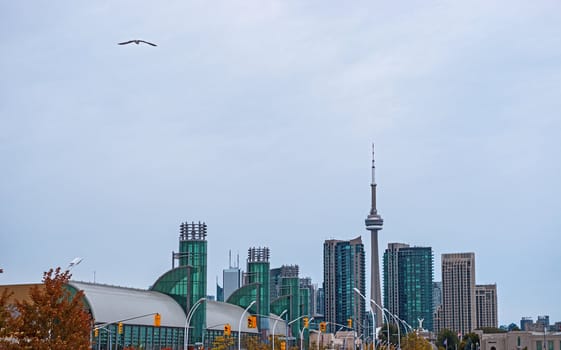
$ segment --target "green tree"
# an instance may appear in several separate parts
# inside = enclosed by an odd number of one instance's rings
[[[402,350],[431,350],[432,347],[428,340],[419,335],[415,332],[411,332],[406,335],[408,336],[403,337],[401,344]]]
[[[509,332],[512,331],[520,331],[520,329],[517,324],[513,323],[512,323],[510,324],[509,324],[507,328]]]
[[[440,347],[446,349],[455,349],[456,347],[459,343],[457,335],[455,332],[449,329],[443,328],[439,333],[437,337],[436,345],[440,348]]]
[[[60,267],[55,270],[51,269],[43,275],[43,288],[33,287],[30,292],[30,301],[16,301],[18,330],[16,338],[21,349],[46,350],[64,350],[68,349],[83,350],[90,349],[90,336],[91,322],[89,314],[85,311],[83,301],[83,291],[72,295],[65,285],[71,277],[70,271],[61,272]]]
[[[495,327],[482,327],[484,328],[480,328],[483,332],[483,333],[487,334],[498,333],[503,333],[508,332],[504,329],[503,329]]]
[[[461,341],[459,346],[460,350],[476,350],[476,347],[479,342],[479,336],[475,333],[471,332],[464,335],[462,341]]]

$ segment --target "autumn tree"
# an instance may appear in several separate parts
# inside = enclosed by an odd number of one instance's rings
[[[30,292],[30,301],[16,301],[18,328],[16,338],[21,349],[48,350],[64,350],[71,349],[76,350],[89,349],[90,343],[90,314],[85,311],[83,301],[83,292],[79,291],[73,295],[65,286],[71,276],[69,271],[61,272],[60,267],[55,270],[51,269],[43,274],[43,288],[33,287]]]
[[[235,345],[234,342],[234,338],[230,336],[217,336],[214,340],[212,344],[212,349],[215,350],[225,350],[229,349]]]
[[[431,350],[432,347],[428,340],[414,332],[410,332],[403,338],[401,342],[401,346],[402,350]]]
[[[14,349],[18,349],[18,344],[15,342],[14,335],[17,330],[17,325],[16,321],[14,317],[14,308],[8,302],[9,299],[14,293],[6,289],[5,288],[0,297],[0,349],[5,350]]]
[[[265,343],[261,342],[258,336],[244,335],[242,338],[242,343],[245,348],[249,350],[269,350],[269,345]]]

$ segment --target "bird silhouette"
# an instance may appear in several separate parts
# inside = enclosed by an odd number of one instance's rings
[[[131,40],[127,41],[118,43],[118,45],[125,45],[129,44],[134,43],[138,45],[141,43],[144,43],[153,46],[158,46],[155,44],[147,41],[141,40]]]

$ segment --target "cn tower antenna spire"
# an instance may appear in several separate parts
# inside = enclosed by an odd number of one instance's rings
[[[371,191],[371,206],[370,215],[377,215],[376,200],[376,190],[375,169],[375,160],[374,147],[374,143],[372,143],[372,167],[371,172],[372,170]]]
[[[378,214],[376,204],[376,190],[375,169],[374,144],[372,144],[372,166],[371,195],[371,209],[365,221],[366,228],[371,234],[371,289],[370,287],[371,298],[376,304],[381,305],[381,288],[380,277],[379,260],[378,237],[378,233],[383,227],[383,218]],[[376,325],[381,325],[383,320],[381,314],[377,312],[375,321]]]
[[[371,184],[374,185],[376,184],[375,177],[375,152],[374,143],[372,143],[372,179]]]

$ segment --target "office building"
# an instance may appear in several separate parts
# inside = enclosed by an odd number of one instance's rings
[[[307,305],[307,307],[301,311],[302,315],[308,315],[311,317],[316,316],[317,312],[316,300],[317,290],[317,285],[312,283],[312,280],[309,276],[304,278],[300,278],[300,286],[302,302],[302,305]]]
[[[442,304],[442,282],[433,282],[433,312],[436,312],[437,308]]]
[[[223,269],[223,290],[224,300],[227,301],[234,291],[238,290],[241,287],[242,273],[241,269],[238,267],[231,267],[228,269]]]
[[[497,291],[496,284],[489,284],[487,285],[476,285],[475,289],[476,297],[476,306],[477,310],[476,314],[477,318],[476,328],[480,329],[486,327],[491,327],[498,328],[497,297]]]
[[[539,329],[548,328],[550,324],[550,320],[549,315],[538,315],[536,323],[537,327],[541,328]]]
[[[384,254],[383,260],[384,306],[391,312],[415,328],[421,325],[420,318],[424,328],[433,330],[433,255],[431,247],[411,247],[407,244],[397,243],[390,243]]]
[[[278,298],[282,295],[281,291],[282,287],[282,279],[289,277],[298,277],[299,273],[299,269],[298,265],[283,265],[278,268],[274,268],[270,270],[270,297],[272,301]]]
[[[475,287],[475,253],[452,253],[450,254],[442,254],[442,295],[443,327],[450,329],[463,335],[473,331],[476,327],[476,310]]]
[[[520,330],[523,331],[527,331],[531,330],[533,323],[533,318],[531,317],[522,317],[521,321],[520,322]]]
[[[322,317],[322,319],[325,314],[325,296],[324,289],[325,288],[321,287],[317,289],[317,293],[315,298],[316,302],[315,316],[316,315]]]
[[[354,328],[360,334],[362,334],[365,314],[365,303],[363,298],[354,291],[355,287],[365,296],[365,257],[364,246],[360,237],[351,240],[347,241],[337,240],[328,240],[324,242],[324,250],[323,254],[324,264],[324,283],[323,287],[325,302],[324,311],[325,309],[324,320],[328,322],[328,332],[333,332],[337,330],[334,324],[346,325],[348,319],[353,319]]]

